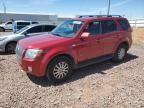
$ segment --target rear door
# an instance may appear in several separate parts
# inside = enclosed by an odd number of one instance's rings
[[[46,25],[44,26],[43,27],[43,32],[51,32],[55,27],[56,26],[50,25]]]
[[[17,22],[17,30],[18,30],[25,27],[26,26],[30,25],[30,22]]]
[[[103,20],[105,21],[101,21],[101,28],[102,32],[101,39],[100,41],[103,47],[103,55],[105,55],[112,54],[114,51],[115,45],[118,45],[116,44],[119,40],[119,32],[117,27],[117,23],[113,20]]]

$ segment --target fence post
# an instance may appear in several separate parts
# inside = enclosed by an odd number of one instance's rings
[[[135,27],[136,29],[137,22],[137,18],[135,21]]]

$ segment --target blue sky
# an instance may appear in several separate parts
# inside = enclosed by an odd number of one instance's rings
[[[107,8],[108,0],[0,0],[0,12],[3,12],[3,2],[4,2],[7,8],[7,14],[8,12],[25,13],[39,13],[43,14],[43,13],[47,14],[51,13],[52,14],[56,14],[64,17],[68,17],[68,16],[72,17],[79,14],[106,14],[107,10]],[[135,18],[144,18],[144,0],[111,0],[111,14],[117,14],[124,15],[128,17]]]

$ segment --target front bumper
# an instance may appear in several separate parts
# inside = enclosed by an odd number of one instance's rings
[[[31,61],[26,59],[22,59],[21,63],[20,61],[19,63],[22,69],[23,70],[27,73],[31,74],[38,77],[41,77],[45,75],[44,69],[43,68],[45,67],[42,67],[41,62],[41,61],[42,60],[38,59],[34,61]]]
[[[29,73],[35,76],[40,77],[44,76],[45,74],[46,64],[45,66],[45,61],[43,61],[44,59],[43,58],[44,56],[39,57],[34,60],[25,59],[24,57],[25,53],[25,50],[17,44],[16,51],[16,57],[19,65],[21,66],[22,70],[23,70],[27,73]]]
[[[0,52],[5,52],[5,49],[6,43],[1,42],[3,43],[1,43],[0,41]]]

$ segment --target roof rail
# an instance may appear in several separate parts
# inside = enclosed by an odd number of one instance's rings
[[[76,17],[80,18],[84,18],[97,17],[95,18],[100,17],[123,17],[120,15],[79,15]]]

